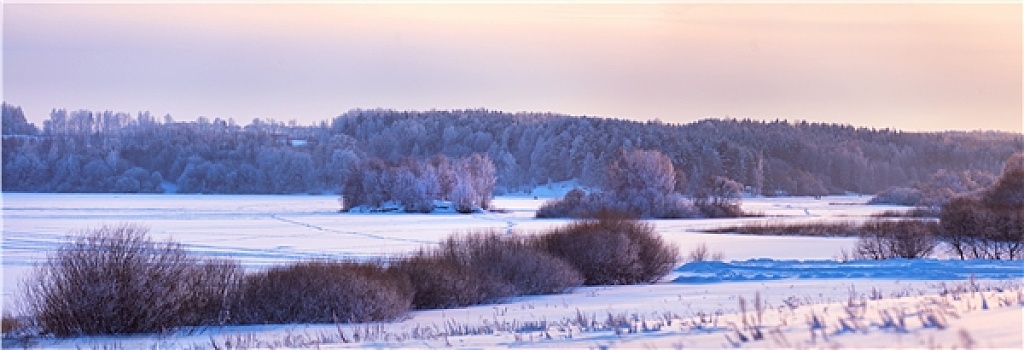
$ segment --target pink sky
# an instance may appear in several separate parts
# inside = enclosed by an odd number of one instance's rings
[[[53,108],[149,112],[189,121],[199,116],[232,118],[243,124],[256,117],[309,123],[325,120],[353,108],[430,109],[484,108],[509,111],[537,111],[683,123],[710,117],[805,120],[908,130],[987,130],[1022,131],[1021,4],[996,5],[705,5],[701,4],[619,5],[569,4],[524,5],[224,4],[103,4],[3,4],[3,100],[23,107],[30,120],[39,124]]]

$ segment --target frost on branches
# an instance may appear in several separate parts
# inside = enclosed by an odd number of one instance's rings
[[[461,213],[469,213],[490,208],[496,180],[496,168],[487,155],[473,154],[466,157],[452,160],[440,154],[425,160],[405,159],[395,163],[386,162],[380,159],[371,159],[355,165],[342,188],[342,205],[344,211],[359,211],[382,212],[397,211],[427,213],[438,211],[453,211]]]

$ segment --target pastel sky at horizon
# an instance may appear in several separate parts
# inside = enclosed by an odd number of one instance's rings
[[[483,108],[513,112],[530,111],[684,123],[707,118],[789,119],[915,131],[970,130],[1024,131],[1022,112],[1022,8],[1020,2],[1005,4],[358,4],[323,3],[317,4],[3,4],[3,101],[22,107],[30,121],[40,125],[53,108],[140,112],[188,121],[200,117],[233,119],[242,125],[257,117],[312,124],[360,107],[411,110]]]

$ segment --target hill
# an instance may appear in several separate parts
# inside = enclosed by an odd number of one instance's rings
[[[55,110],[41,128],[26,122],[19,107],[3,104],[3,191],[48,192],[163,192],[161,184],[174,183],[182,193],[319,193],[336,190],[369,159],[397,162],[408,159],[426,159],[436,155],[457,158],[477,153],[486,154],[496,167],[498,193],[523,191],[548,183],[571,180],[587,186],[598,185],[605,179],[604,169],[624,149],[656,149],[669,157],[677,171],[678,191],[692,195],[710,177],[724,176],[744,184],[749,193],[772,195],[821,195],[846,192],[871,193],[924,180],[941,170],[999,172],[1005,159],[1020,148],[1021,134],[990,132],[917,133],[805,122],[710,119],[687,124],[673,124],[545,113],[512,113],[484,110],[426,111],[354,110],[311,126],[256,119],[243,126],[231,120],[201,118],[184,123],[170,117],[156,118],[144,112],[134,116],[127,113]]]

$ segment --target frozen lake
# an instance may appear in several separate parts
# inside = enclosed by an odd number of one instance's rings
[[[838,264],[827,260],[854,246],[854,238],[773,237],[702,233],[698,230],[755,222],[862,221],[874,213],[906,208],[864,205],[868,197],[846,196],[818,198],[758,198],[744,200],[744,209],[765,215],[757,218],[653,221],[659,234],[678,245],[684,254],[701,242],[725,254],[726,261],[683,265],[660,282],[652,285],[581,287],[567,294],[510,298],[501,304],[471,306],[466,308],[411,311],[408,319],[377,325],[385,334],[406,335],[413,329],[439,329],[438,325],[489,325],[571,320],[583,315],[596,319],[622,314],[671,325],[658,330],[621,336],[609,329],[584,332],[573,327],[463,335],[434,339],[382,340],[348,343],[335,338],[339,332],[352,332],[367,325],[253,325],[206,328],[169,335],[104,336],[38,340],[41,348],[207,348],[212,343],[247,342],[253,347],[285,347],[283,340],[319,339],[328,342],[319,348],[423,347],[498,348],[510,347],[589,348],[716,348],[731,345],[725,338],[736,334],[724,326],[694,329],[695,321],[711,314],[724,325],[747,316],[736,308],[738,298],[763,297],[769,309],[765,322],[777,331],[774,340],[746,343],[751,347],[844,347],[890,347],[962,346],[964,331],[977,339],[980,347],[1005,347],[1021,343],[1021,310],[1018,304],[998,302],[992,310],[977,311],[982,299],[1007,301],[1018,299],[1022,273],[1016,262],[919,260]],[[154,239],[174,239],[203,256],[235,258],[249,269],[309,258],[355,258],[399,254],[434,244],[453,233],[490,229],[527,235],[568,221],[533,219],[535,210],[545,201],[531,197],[500,197],[494,204],[509,211],[499,214],[339,214],[336,196],[134,195],[88,194],[3,194],[3,238],[4,308],[16,306],[20,282],[32,268],[67,239],[68,232],[127,222],[148,226]],[[950,318],[952,333],[910,321],[910,332],[891,332],[878,319],[888,310],[914,310],[934,301],[949,286],[964,285],[965,276],[977,276],[988,291],[948,304],[956,318]],[[867,302],[864,314],[872,334],[830,330],[835,340],[824,343],[808,337],[807,316],[845,308],[856,293],[862,301],[868,294],[882,296]]]
[[[534,211],[547,199],[528,197],[499,197],[493,203],[509,212],[498,214],[357,214],[339,213],[338,196],[280,195],[159,195],[133,194],[43,194],[3,193],[3,280],[4,306],[8,307],[18,292],[20,282],[33,265],[45,260],[47,254],[65,241],[69,232],[125,222],[141,224],[150,228],[152,237],[159,240],[170,239],[183,243],[190,250],[206,256],[235,258],[247,267],[254,268],[290,261],[317,258],[358,258],[405,253],[436,243],[451,234],[491,229],[507,232],[510,228],[521,235],[564,224],[567,220],[533,219]],[[867,196],[842,196],[820,198],[757,198],[744,200],[744,209],[765,214],[764,218],[697,220],[655,220],[656,228],[665,238],[678,244],[684,253],[704,242],[714,251],[723,251],[727,260],[743,260],[753,258],[804,259],[828,259],[853,246],[853,238],[762,237],[699,233],[694,230],[753,221],[801,221],[862,220],[870,214],[900,207],[866,206]]]

